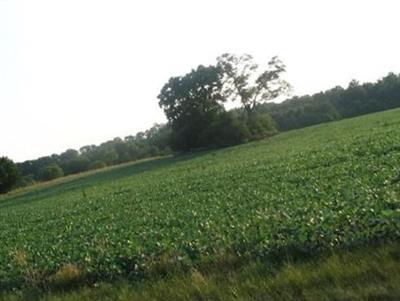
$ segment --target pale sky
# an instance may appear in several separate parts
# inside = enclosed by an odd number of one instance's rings
[[[278,55],[287,66],[287,78],[293,87],[295,95],[311,94],[339,85],[346,86],[353,77],[361,82],[374,81],[390,72],[400,73],[400,1],[394,0],[293,1],[180,0],[105,1],[97,0],[32,0],[22,1],[0,0],[0,156],[7,156],[16,161],[36,158],[89,144],[97,144],[118,136],[123,137],[148,128],[154,123],[166,121],[158,105],[157,95],[164,84],[171,76],[183,75],[199,64],[214,64],[216,57],[225,52],[252,54],[261,67],[273,56]]]

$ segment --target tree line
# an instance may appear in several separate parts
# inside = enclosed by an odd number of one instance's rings
[[[3,157],[0,161],[0,193],[8,191],[13,187],[22,187],[38,182],[52,180],[64,176],[101,168],[108,166],[151,157],[167,155],[171,152],[168,140],[170,135],[168,126],[160,124],[156,124],[145,132],[139,132],[135,135],[128,136],[123,139],[119,138],[115,138],[98,145],[87,145],[82,147],[78,150],[73,149],[69,149],[62,153],[41,157],[35,160],[29,160],[21,163],[13,164],[11,160]],[[2,169],[8,169],[3,174],[11,176],[13,179],[3,183],[2,179],[6,177],[2,176]]]
[[[346,89],[338,86],[324,92],[298,97],[297,96],[278,104],[274,103],[262,104],[256,109],[260,112],[270,114],[280,131],[285,131],[336,120],[353,117],[400,107],[400,74],[391,73],[374,83],[368,83],[360,84],[357,80],[352,80]]]
[[[168,124],[156,124],[148,130],[123,139],[117,138],[98,145],[83,146],[78,150],[70,149],[60,154],[55,154],[16,164],[4,157],[0,159],[0,193],[6,192],[15,187],[25,186],[40,181],[47,181],[63,176],[145,158],[181,152],[234,145],[271,136],[279,132],[389,109],[400,107],[400,75],[391,73],[374,83],[361,84],[355,80],[351,81],[347,88],[338,87],[312,95],[296,96],[279,103],[269,102],[277,97],[290,93],[291,87],[283,78],[286,68],[282,61],[274,56],[262,70],[254,61],[253,57],[247,54],[239,56],[231,54],[224,54],[218,57],[215,65],[205,66],[201,65],[184,75],[172,77],[162,88],[158,97],[160,107],[164,110]],[[239,107],[232,110],[225,110],[225,104],[230,101],[240,103]]]

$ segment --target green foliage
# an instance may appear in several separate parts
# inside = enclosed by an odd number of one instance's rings
[[[351,81],[346,89],[338,87],[310,96],[295,97],[278,104],[265,104],[257,106],[256,111],[263,113],[269,113],[275,121],[279,130],[287,130],[294,129],[331,121],[390,109],[400,107],[400,75],[390,74],[375,83],[369,83],[361,84],[355,80]]]
[[[15,185],[18,180],[20,176],[17,167],[14,162],[6,157],[0,157],[0,194],[3,193],[8,192]]]
[[[266,140],[217,151],[145,161],[120,167],[46,187],[0,197],[0,286],[6,288],[34,285],[43,286],[67,264],[79,267],[79,275],[85,275],[87,282],[119,278],[138,279],[171,270],[188,270],[232,256],[240,260],[264,260],[275,262],[290,257],[307,257],[324,251],[357,246],[379,241],[392,241],[400,239],[400,187],[398,182],[400,155],[400,110],[387,112],[284,133]]]
[[[64,173],[61,167],[56,164],[50,164],[43,169],[41,173],[41,180],[46,181],[52,180],[63,176],[64,174]]]
[[[21,301],[26,300],[39,301],[108,301],[112,300],[127,301],[164,301],[221,300],[225,301],[254,300],[292,301],[297,300],[310,301],[333,300],[363,301],[368,300],[400,300],[400,248],[400,244],[390,244],[383,246],[374,246],[348,251],[339,251],[314,258],[310,260],[296,262],[289,258],[279,265],[274,265],[260,261],[249,263],[235,263],[228,261],[224,263],[209,264],[206,268],[192,269],[186,273],[176,273],[160,279],[148,279],[142,282],[134,282],[122,281],[115,283],[99,283],[94,287],[84,287],[73,291],[55,292],[48,294],[39,294],[35,295],[29,292],[0,295],[0,301]],[[61,283],[64,290],[66,284]]]
[[[267,114],[261,114],[253,113],[245,117],[245,123],[248,129],[249,134],[249,140],[258,140],[275,135],[278,132],[276,128],[274,120]]]
[[[78,156],[78,158],[67,161],[62,165],[62,169],[65,173],[66,174],[74,174],[90,169],[88,168],[90,163],[90,162],[87,158],[81,157]]]
[[[69,149],[64,152],[60,154],[59,159],[62,162],[69,162],[75,160],[77,160],[79,157],[79,152],[77,150],[71,149]]]
[[[15,188],[19,188],[28,186],[33,185],[36,183],[36,182],[33,175],[29,174],[31,175],[26,175],[19,177],[19,178],[15,185]]]
[[[63,171],[64,175],[77,174],[85,171],[104,167],[105,166],[151,157],[169,154],[171,151],[169,147],[170,131],[168,126],[159,124],[155,124],[152,128],[144,132],[140,132],[133,136],[129,136],[124,139],[118,138],[105,142],[100,145],[89,145],[81,147],[79,151],[73,149],[69,149],[59,155],[54,154],[51,156],[42,157],[35,160],[31,160],[16,164],[23,177],[15,187],[22,187],[43,180],[43,172],[48,166],[58,165]],[[48,180],[53,177],[44,176]]]
[[[95,169],[99,169],[103,168],[107,166],[107,164],[102,161],[98,160],[99,161],[95,161],[89,165],[89,169],[91,170]]]
[[[210,145],[216,147],[223,147],[230,146],[247,142],[249,140],[250,134],[246,125],[243,120],[233,115],[228,112],[222,112],[216,119],[209,123],[206,129],[199,138],[203,145]]]
[[[222,147],[235,145],[251,141],[258,140],[275,135],[277,132],[274,121],[272,119],[268,114],[254,114],[237,116],[229,112],[223,112],[218,117],[218,118],[208,125],[207,130],[205,130],[200,138],[205,140],[204,144],[207,143],[217,147]]]
[[[160,104],[168,119],[172,130],[170,143],[173,149],[186,151],[194,149],[234,145],[271,136],[277,132],[273,122],[266,114],[256,114],[253,110],[263,96],[263,100],[270,100],[283,92],[285,85],[279,76],[285,70],[283,65],[276,57],[270,63],[270,69],[264,72],[257,78],[255,86],[250,86],[250,79],[258,67],[250,62],[251,57],[247,55],[239,58],[226,54],[219,58],[218,66],[200,67],[183,76],[171,78],[167,84],[163,87],[159,96]],[[242,103],[248,113],[240,117],[227,112],[221,104],[228,99],[234,99],[240,96]]]
[[[158,97],[160,106],[164,111],[173,131],[171,145],[174,149],[181,150],[188,150],[201,147],[208,146],[211,142],[205,137],[204,132],[209,131],[209,125],[215,121],[220,113],[225,111],[220,103],[222,100],[220,93],[221,85],[221,79],[220,70],[213,66],[205,67],[200,65],[198,68],[183,76],[175,77],[171,78],[163,87]]]

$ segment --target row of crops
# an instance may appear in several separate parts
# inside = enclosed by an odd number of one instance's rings
[[[400,109],[381,113],[286,133],[268,140],[227,149],[139,163],[40,189],[35,188],[21,195],[11,195],[0,200],[0,287],[9,288],[24,285],[40,285],[48,281],[65,266],[73,265],[89,279],[95,280],[119,277],[141,277],[158,265],[187,267],[205,260],[222,258],[227,254],[245,258],[269,258],[293,251],[309,254],[327,249],[358,245],[380,240],[395,240],[400,238]]]

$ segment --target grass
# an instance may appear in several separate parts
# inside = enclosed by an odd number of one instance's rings
[[[167,295],[171,286],[171,298],[186,300],[174,294],[185,291],[188,299],[235,299],[228,293],[235,289],[238,299],[260,299],[263,294],[273,300],[280,300],[273,292],[273,283],[282,283],[274,290],[279,291],[287,284],[288,295],[281,300],[312,300],[311,291],[316,297],[320,286],[333,296],[334,292],[346,299],[345,294],[353,292],[355,300],[367,300],[360,287],[369,287],[371,297],[381,287],[384,296],[396,296],[398,289],[393,284],[398,280],[398,258],[389,254],[389,245],[397,250],[400,236],[400,144],[400,109],[284,133],[270,139],[226,149],[143,161],[72,177],[14,192],[0,198],[0,285],[7,299],[17,298],[19,293],[10,295],[7,291],[52,292],[57,289],[102,283],[98,289],[82,289],[65,297],[92,295],[103,291],[126,298],[158,299],[150,294],[153,286],[160,285],[159,298]],[[371,276],[354,279],[360,288],[345,287],[338,282],[331,287],[324,281],[318,284],[306,275],[317,275],[326,262],[333,260],[336,251],[358,249],[357,253],[345,253],[337,264],[348,269],[344,272],[352,276],[354,269],[345,258],[357,259]],[[301,294],[297,299],[293,296],[299,293],[282,277],[292,268],[299,278],[312,282],[300,284]],[[207,284],[196,292],[192,282],[192,277],[204,278]],[[298,263],[298,258],[306,262],[321,254],[334,254],[318,262]],[[369,259],[381,262],[375,269],[365,264]],[[387,275],[378,279],[373,274],[381,275],[386,270]],[[393,271],[388,267],[392,264],[397,265]],[[291,266],[289,257],[295,261]]]
[[[113,300],[126,301],[151,301],[208,300],[274,300],[278,301],[301,300],[307,301],[342,300],[354,301],[381,300],[400,300],[400,244],[391,244],[383,246],[372,246],[353,251],[332,252],[307,261],[295,262],[288,260],[276,267],[264,262],[255,262],[235,267],[230,266],[223,269],[212,266],[202,270],[193,269],[184,274],[173,274],[161,279],[134,283],[130,282],[102,283],[72,291],[58,291],[46,294],[36,293],[25,293],[0,295],[0,300],[9,301],[27,300],[38,301],[79,301],[90,300],[109,301]]]

